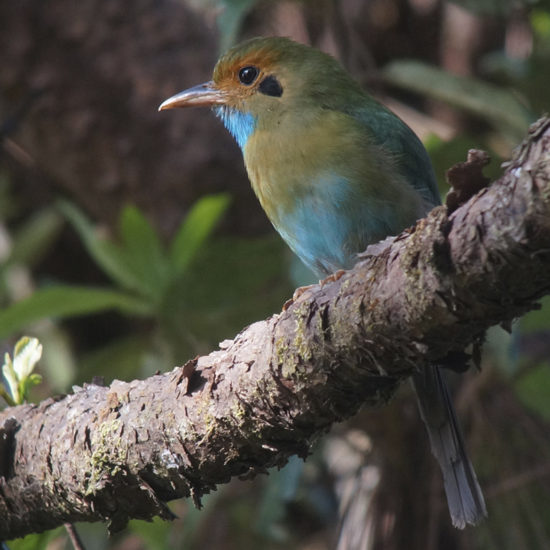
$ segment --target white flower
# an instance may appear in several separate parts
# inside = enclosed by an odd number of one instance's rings
[[[23,337],[17,343],[14,350],[14,354],[13,367],[19,381],[24,380],[30,376],[36,364],[40,360],[42,353],[42,346],[37,338]]]

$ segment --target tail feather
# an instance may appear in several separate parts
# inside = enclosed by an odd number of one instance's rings
[[[417,393],[420,413],[428,431],[432,452],[438,461],[443,474],[445,491],[452,522],[455,527],[462,529],[468,524],[474,525],[480,522],[487,514],[484,499],[473,468],[467,456],[463,440],[449,393],[441,372],[437,365],[426,368],[424,372],[413,375],[413,384]]]

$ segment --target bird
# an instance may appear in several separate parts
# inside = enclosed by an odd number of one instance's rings
[[[367,246],[399,233],[423,217],[440,202],[435,175],[427,152],[418,137],[401,119],[362,88],[333,57],[310,46],[282,37],[259,37],[247,40],[229,49],[216,63],[211,80],[173,95],[160,105],[159,110],[204,106],[210,107],[235,139],[242,152],[248,176],[257,198],[274,227],[298,257],[320,278],[352,268]],[[487,514],[482,492],[467,454],[450,395],[439,366],[418,369],[412,377],[422,419],[426,425],[432,451],[440,465],[452,524],[459,529],[479,523]]]

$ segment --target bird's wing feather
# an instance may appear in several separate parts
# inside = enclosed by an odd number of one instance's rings
[[[427,202],[427,206],[434,206],[441,203],[435,176],[430,159],[422,143],[413,131],[398,117],[382,105],[372,100],[378,108],[368,104],[353,110],[350,114],[357,120],[364,124],[374,142],[392,153],[402,174],[410,185],[414,187],[424,198]]]

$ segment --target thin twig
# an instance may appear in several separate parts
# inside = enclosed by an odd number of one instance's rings
[[[75,550],[86,550],[84,545],[74,525],[70,523],[65,523],[64,526],[68,534],[74,549]]]

